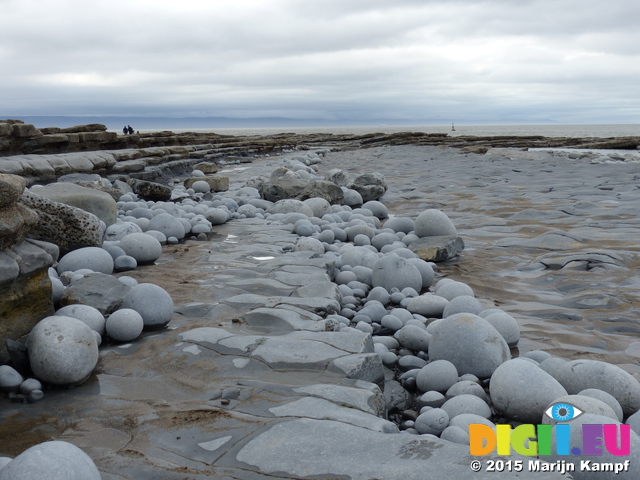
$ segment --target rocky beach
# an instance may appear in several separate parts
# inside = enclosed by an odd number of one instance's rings
[[[99,125],[40,130],[16,120],[0,121],[0,366],[0,480],[29,478],[60,471],[60,478],[145,479],[351,478],[355,479],[514,478],[514,471],[487,472],[488,460],[531,459],[580,465],[578,455],[470,456],[470,425],[571,424],[629,425],[630,455],[617,456],[605,451],[596,461],[630,465],[622,473],[561,470],[517,472],[518,478],[637,478],[640,470],[639,221],[640,138],[452,137],[442,134],[280,135],[241,137],[196,133],[115,135]],[[544,412],[561,401],[582,410],[581,418],[562,422]],[[581,448],[584,440],[576,433],[570,447]],[[475,459],[482,460],[481,472],[470,470]]]

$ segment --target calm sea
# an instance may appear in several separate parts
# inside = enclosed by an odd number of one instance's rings
[[[446,133],[453,136],[467,135],[480,136],[494,136],[509,135],[513,136],[540,135],[550,137],[607,137],[640,136],[640,124],[604,124],[600,125],[455,125],[455,131],[451,131],[451,125],[443,126],[394,126],[386,125],[341,127],[292,127],[256,128],[199,128],[195,129],[173,128],[169,125],[162,129],[140,129],[141,133],[164,130],[170,130],[176,132],[212,132],[231,135],[268,135],[280,133],[294,133],[307,134],[314,133],[353,134],[358,135],[370,133],[393,133],[410,131],[432,133]]]

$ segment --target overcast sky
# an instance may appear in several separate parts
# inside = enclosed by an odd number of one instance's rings
[[[185,0],[0,0],[0,116],[55,115],[278,117],[384,122],[403,121],[423,123],[640,123],[640,2],[633,0],[590,2],[583,0]]]

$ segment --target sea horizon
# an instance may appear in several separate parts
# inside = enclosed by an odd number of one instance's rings
[[[519,123],[482,123],[478,124],[447,122],[415,123],[396,121],[382,122],[316,120],[312,119],[260,118],[189,117],[181,118],[155,117],[68,116],[0,116],[0,118],[16,118],[32,124],[38,128],[53,127],[64,128],[83,124],[98,123],[106,125],[108,130],[121,133],[124,125],[131,125],[134,130],[144,133],[163,131],[183,132],[217,133],[231,135],[271,135],[281,133],[291,133],[308,134],[316,133],[361,135],[373,133],[383,133],[388,134],[402,132],[445,133],[452,136],[522,136],[571,137],[596,137],[600,138],[630,136],[640,136],[640,124],[603,123],[599,124]]]

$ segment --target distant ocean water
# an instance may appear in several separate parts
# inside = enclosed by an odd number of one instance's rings
[[[602,124],[600,125],[455,125],[455,131],[451,131],[451,125],[421,126],[376,125],[372,126],[298,127],[244,128],[172,128],[168,124],[166,128],[158,129],[140,129],[141,132],[149,132],[167,130],[177,132],[213,132],[222,134],[242,136],[247,135],[270,135],[280,133],[295,133],[304,134],[321,133],[361,135],[371,133],[392,133],[412,131],[412,132],[445,133],[452,136],[470,135],[475,136],[520,136],[539,135],[549,137],[607,137],[640,136],[640,124]]]

